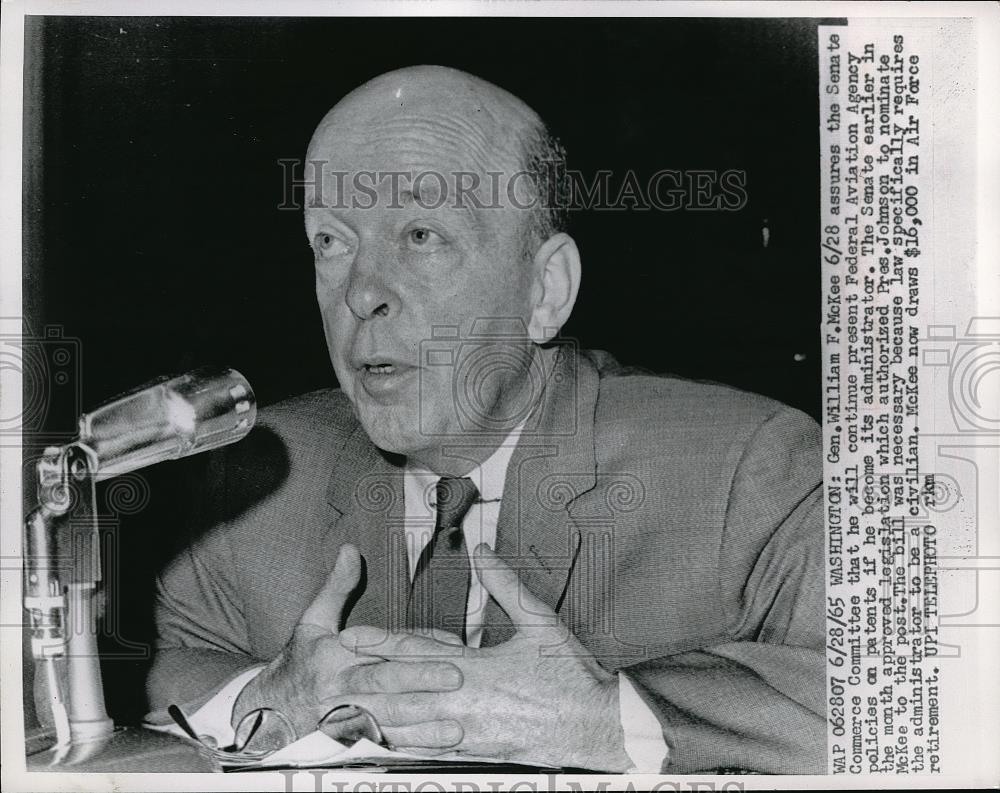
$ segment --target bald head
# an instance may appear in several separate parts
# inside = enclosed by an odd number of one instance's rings
[[[423,131],[436,136],[447,145],[466,150],[473,160],[468,164],[480,166],[482,170],[520,166],[524,142],[535,136],[543,125],[537,114],[522,101],[508,92],[482,79],[455,69],[438,66],[414,66],[382,74],[355,89],[332,108],[317,128],[310,146],[310,154],[316,147],[342,139],[391,137],[412,123],[421,126]]]
[[[532,211],[521,213],[526,255],[530,255],[549,236],[565,229],[565,212],[554,199],[556,189],[553,177],[565,174],[565,153],[537,113],[521,99],[494,84],[466,72],[444,66],[422,65],[399,69],[379,75],[350,92],[327,113],[318,126],[309,145],[308,160],[339,163],[346,170],[385,171],[388,163],[396,160],[401,149],[416,152],[429,146],[448,156],[420,164],[429,170],[476,173],[485,184],[487,174],[502,174],[501,182],[514,180],[515,203]],[[363,146],[368,156],[365,162],[344,163],[339,155]],[[459,185],[449,184],[453,195]]]

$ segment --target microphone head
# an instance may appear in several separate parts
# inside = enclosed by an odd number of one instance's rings
[[[95,459],[96,479],[99,481],[169,459],[175,459],[227,445],[243,438],[253,427],[256,417],[255,395],[248,381],[238,372],[229,368],[203,367],[173,378],[161,378],[114,399],[80,417],[79,443],[89,449]]]

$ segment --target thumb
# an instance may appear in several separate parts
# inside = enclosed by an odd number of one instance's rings
[[[497,602],[506,613],[518,632],[538,636],[550,634],[552,630],[561,626],[558,616],[551,608],[532,594],[521,582],[516,572],[500,557],[495,554],[484,542],[475,549],[474,560],[476,572],[485,589]]]
[[[329,575],[325,583],[301,617],[299,624],[315,626],[335,634],[338,632],[344,606],[347,600],[360,581],[362,561],[360,554],[356,547],[350,544],[343,544],[340,550],[334,568]]]

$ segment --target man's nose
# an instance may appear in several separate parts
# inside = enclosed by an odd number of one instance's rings
[[[372,246],[362,246],[352,264],[346,297],[347,304],[353,314],[359,319],[364,320],[376,317],[390,316],[398,308],[398,297],[386,282],[384,277],[383,256]]]

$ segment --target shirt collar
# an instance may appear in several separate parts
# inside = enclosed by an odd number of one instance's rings
[[[511,457],[516,447],[525,423],[524,421],[512,430],[498,448],[484,461],[465,475],[476,485],[480,495],[479,501],[484,502],[502,500],[507,468]],[[436,485],[441,476],[413,463],[408,460],[405,467],[404,475],[407,486],[413,485],[416,492],[426,494],[429,507],[434,508],[435,504]]]

